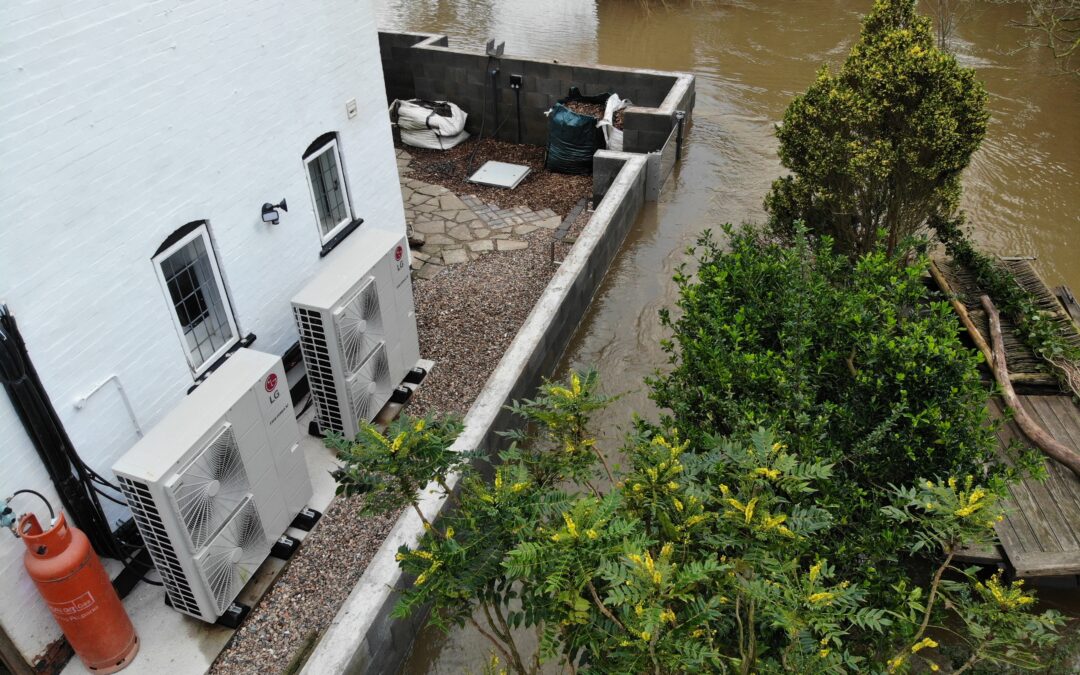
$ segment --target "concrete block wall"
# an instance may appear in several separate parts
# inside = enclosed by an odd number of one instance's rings
[[[105,386],[79,411],[73,404],[115,374],[131,400],[140,427],[149,428],[183,397],[194,380],[151,258],[168,234],[190,221],[207,219],[240,334],[256,333],[255,349],[282,355],[297,339],[288,300],[320,269],[320,241],[301,156],[308,145],[324,132],[337,131],[353,211],[366,221],[349,240],[374,227],[404,233],[405,225],[384,98],[377,31],[370,0],[229,0],[63,2],[56,0],[13,0],[4,5],[5,37],[0,43],[0,205],[4,215],[0,253],[0,298],[14,312],[46,389],[81,456],[103,475],[138,435],[114,383]],[[21,568],[22,544],[0,536],[0,626],[29,662],[61,634]],[[24,487],[44,491],[58,503],[40,462],[4,395],[0,395],[0,496]],[[261,222],[260,205],[286,198],[290,207],[276,226]],[[346,102],[356,99],[357,116],[348,117]]]
[[[606,194],[489,379],[464,420],[465,428],[453,447],[458,450],[483,449],[491,453],[507,444],[497,432],[511,429],[517,422],[504,407],[510,402],[533,395],[542,378],[553,372],[626,236],[635,222],[645,201],[647,160],[644,155],[603,151],[597,155],[609,173],[602,191]],[[406,620],[394,620],[389,616],[403,589],[411,580],[403,575],[394,557],[400,545],[414,546],[424,531],[419,517],[410,509],[403,513],[302,668],[301,675],[321,675],[325,673],[374,674],[398,671],[404,662],[426,617],[418,615]],[[435,495],[434,485],[422,493],[421,509],[429,520],[436,519],[448,503]],[[451,489],[457,485],[457,474],[447,480]]]
[[[675,123],[675,110],[691,110],[694,102],[694,77],[688,74],[647,70],[557,63],[504,55],[498,62],[499,72],[496,81],[499,109],[498,138],[505,140],[517,140],[515,92],[508,87],[511,74],[523,75],[523,88],[520,93],[522,142],[544,146],[547,138],[547,118],[543,113],[567,94],[570,87],[577,86],[583,94],[615,93],[634,102],[624,117],[624,151],[645,153],[660,150]],[[490,135],[495,128],[495,94],[489,74],[489,59],[484,53],[451,48],[446,36],[418,33],[382,33],[380,41],[388,101],[398,98],[416,98],[453,101],[469,114],[465,130],[478,134],[486,110],[485,134]]]

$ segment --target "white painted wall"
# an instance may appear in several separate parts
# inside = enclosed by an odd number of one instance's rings
[[[320,242],[300,154],[321,133],[337,130],[354,213],[366,221],[350,238],[364,237],[365,227],[405,232],[370,0],[9,0],[4,7],[4,37],[0,44],[0,296],[16,316],[41,379],[83,459],[103,474],[137,437],[114,382],[107,385],[80,411],[72,404],[111,375],[117,375],[131,398],[139,423],[148,429],[182,398],[194,380],[170,317],[171,308],[155,276],[151,255],[172,231],[190,221],[208,219],[241,335],[256,333],[255,348],[280,355],[297,340],[288,299],[320,268]],[[0,625],[30,659],[60,634],[21,569],[22,544],[0,532]],[[49,489],[48,479],[5,397],[0,402],[0,496],[22,487]],[[260,205],[285,198],[291,207],[276,226],[261,223]],[[345,101],[356,98],[360,114],[347,120]]]

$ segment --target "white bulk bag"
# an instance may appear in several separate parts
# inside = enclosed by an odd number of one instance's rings
[[[622,99],[616,94],[612,94],[607,101],[605,107],[604,117],[597,122],[597,127],[601,128],[605,138],[607,149],[615,151],[622,151],[623,147],[623,131],[614,126],[614,116],[615,112],[620,111],[628,107],[632,104],[630,100],[626,99]]]
[[[396,118],[396,123],[400,130],[402,142],[408,146],[431,149],[450,149],[470,137],[464,130],[467,114],[454,103],[443,101],[428,102],[417,99],[410,100],[395,100],[390,108],[391,119]],[[439,113],[449,110],[449,115]]]

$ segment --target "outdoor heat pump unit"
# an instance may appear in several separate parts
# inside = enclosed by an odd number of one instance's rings
[[[416,364],[420,356],[411,284],[408,243],[402,235],[371,228],[355,237],[355,241],[335,253],[335,259],[307,286],[291,300],[309,386],[315,404],[319,433],[340,433],[350,439],[356,436],[362,423],[372,421]]]
[[[312,494],[312,486],[299,440],[299,433],[282,362],[277,356],[240,348],[113,466],[124,496],[164,586],[168,603],[176,610],[202,620],[234,625],[246,614],[246,609],[233,601],[274,547],[296,542],[282,535],[299,514],[316,515],[305,507]]]

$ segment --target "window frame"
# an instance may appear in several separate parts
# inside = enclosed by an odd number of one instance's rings
[[[217,254],[206,223],[203,222],[152,257],[155,272],[167,303],[171,320],[176,331],[189,366],[196,379],[214,366],[221,358],[240,341],[239,330],[217,258]],[[202,238],[212,272],[229,328],[232,334],[231,338],[198,365],[194,363],[192,350],[188,343],[180,318],[163,270],[163,262],[198,238]]]
[[[305,153],[303,157],[304,171],[315,218],[315,222],[320,238],[320,243],[327,244],[350,225],[354,220],[349,191],[337,137],[335,135],[323,143],[319,143],[316,148]],[[311,176],[311,164],[329,150],[333,152],[339,182],[341,187],[345,217],[324,234],[321,216],[319,212],[319,202]]]

